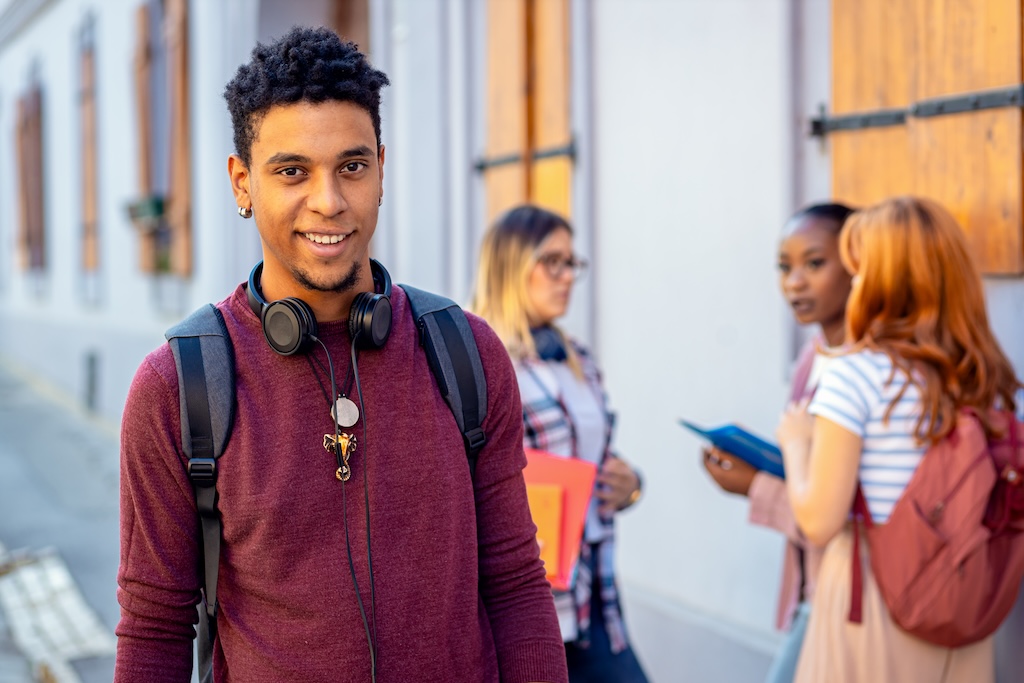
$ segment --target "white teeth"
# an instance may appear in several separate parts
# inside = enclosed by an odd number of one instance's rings
[[[305,235],[309,240],[319,244],[336,244],[344,240],[345,236],[341,235],[323,235],[307,233]]]

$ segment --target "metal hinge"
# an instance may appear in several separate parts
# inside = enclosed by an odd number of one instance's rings
[[[575,162],[576,154],[575,140],[571,140],[567,145],[537,150],[527,155],[530,160],[534,160],[566,156]],[[481,159],[473,164],[478,173],[494,167],[511,164],[518,163],[524,160],[524,155],[517,153]]]
[[[998,108],[1024,106],[1024,83],[1009,87],[927,99],[913,104],[903,109],[889,109],[841,115],[830,117],[825,114],[825,106],[821,105],[819,117],[810,120],[810,136],[821,137],[835,131],[901,125],[906,122],[907,117],[924,118]]]

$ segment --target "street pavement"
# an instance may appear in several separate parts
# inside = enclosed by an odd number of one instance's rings
[[[90,417],[65,396],[61,396],[0,357],[0,623],[0,683],[108,683],[113,679],[114,628],[119,614],[115,595],[118,558],[118,441],[115,427]]]

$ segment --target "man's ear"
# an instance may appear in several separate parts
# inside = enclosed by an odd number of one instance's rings
[[[384,168],[385,158],[385,146],[381,143],[378,147],[378,158],[379,180],[381,188],[381,194],[383,191]]]
[[[251,208],[252,204],[249,188],[250,176],[249,170],[242,159],[236,154],[231,154],[228,159],[228,171],[232,189],[237,205],[243,208]]]

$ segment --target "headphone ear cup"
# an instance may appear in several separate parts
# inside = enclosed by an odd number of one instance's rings
[[[383,347],[390,335],[392,319],[392,309],[389,298],[384,295],[364,292],[357,295],[350,310],[349,323],[349,334],[356,342],[357,347],[365,349],[378,349]]]
[[[317,325],[315,317],[306,303],[294,297],[290,297],[270,303],[262,312],[262,326],[266,340],[277,353],[286,356],[293,355],[303,350],[317,334]]]

